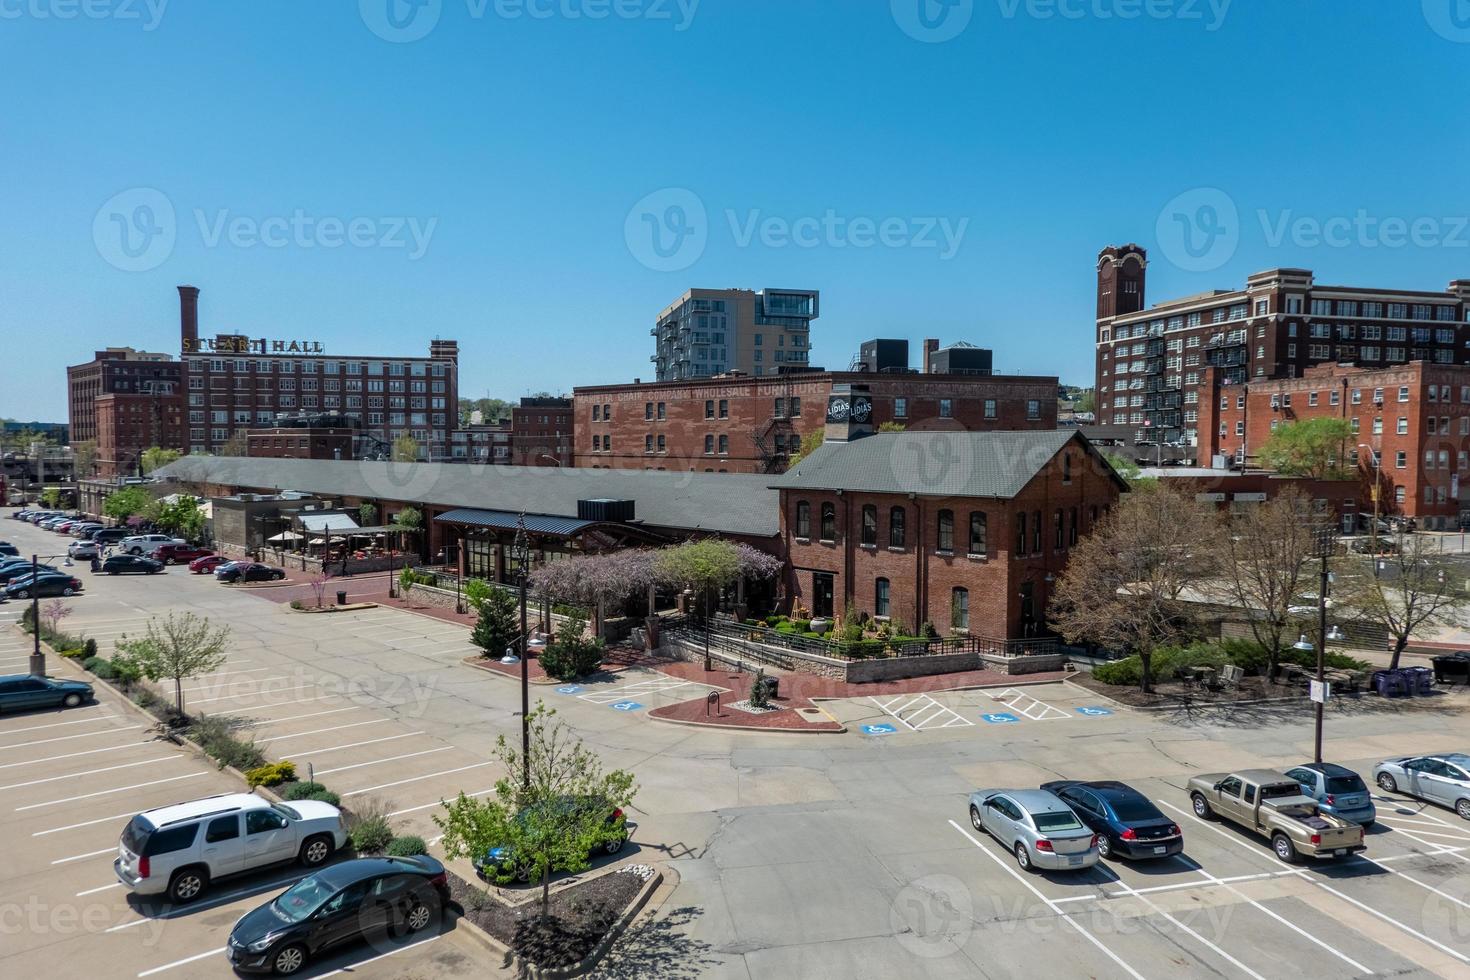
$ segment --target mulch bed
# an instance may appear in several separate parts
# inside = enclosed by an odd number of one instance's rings
[[[1126,705],[1137,707],[1150,707],[1181,704],[1221,704],[1269,699],[1307,699],[1306,690],[1286,683],[1270,684],[1264,677],[1252,676],[1242,678],[1236,690],[1207,691],[1194,687],[1186,687],[1177,680],[1155,680],[1152,693],[1145,694],[1135,685],[1114,685],[1101,682],[1089,672],[1080,671],[1066,678],[1072,683],[1085,687]]]
[[[463,909],[463,917],[521,955],[543,967],[571,967],[587,957],[618,920],[646,883],[638,874],[614,872],[554,890],[550,897],[550,922],[540,920],[540,886],[526,886],[520,893],[533,899],[515,907],[497,898],[494,889],[477,882],[471,883],[451,872],[449,878],[453,900]]]

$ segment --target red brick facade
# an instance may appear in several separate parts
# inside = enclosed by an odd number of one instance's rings
[[[521,404],[512,408],[510,451],[513,462],[518,465],[541,466],[569,466],[573,464],[573,401],[568,398],[521,398]]]
[[[1056,378],[1044,377],[815,372],[777,377],[737,377],[575,388],[575,465],[588,467],[754,473],[782,473],[787,456],[798,448],[802,437],[824,427],[826,401],[835,383],[865,384],[872,395],[874,426],[897,421],[909,429],[1008,430],[1057,428]]]
[[[96,423],[97,465],[98,475],[104,478],[141,475],[140,458],[143,451],[151,447],[177,448],[183,444],[183,409],[181,396],[177,392],[167,395],[131,394],[115,393],[98,396],[93,403]]]
[[[315,427],[311,428],[270,428],[251,430],[247,435],[247,455],[253,457],[318,459],[353,459],[358,430],[350,428]]]
[[[831,613],[862,612],[878,615],[879,579],[887,580],[890,619],[913,631],[930,621],[943,636],[953,631],[998,638],[1017,638],[1045,634],[1045,616],[1056,578],[1064,571],[1072,548],[1119,498],[1120,486],[1079,437],[1067,443],[1012,499],[782,490],[782,531],[794,577],[794,603],[817,613],[828,613],[819,578],[832,577]],[[984,551],[971,551],[971,514],[984,514]],[[872,506],[877,530],[871,543],[864,543],[864,510]],[[968,622],[956,622],[957,590],[966,590]],[[949,548],[941,548],[941,512],[952,515]],[[824,536],[823,507],[833,508],[831,538]],[[902,544],[892,537],[895,513],[902,513]],[[802,504],[809,506],[809,520],[801,519]]]

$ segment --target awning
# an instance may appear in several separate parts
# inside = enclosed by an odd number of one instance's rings
[[[326,530],[358,530],[358,524],[349,516],[345,514],[315,514],[301,513],[297,516],[303,528],[309,531],[319,532]]]
[[[300,540],[302,536],[292,531],[287,530],[267,538],[267,542],[284,542]]]
[[[456,509],[434,517],[435,522],[512,531],[516,530],[518,520],[523,516],[516,512],[470,509]],[[527,514],[524,519],[527,532],[545,536],[570,537],[599,522],[559,517]]]

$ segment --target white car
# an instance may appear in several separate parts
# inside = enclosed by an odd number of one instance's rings
[[[132,818],[120,838],[114,870],[119,882],[138,895],[165,895],[174,903],[185,903],[199,896],[214,879],[250,871],[276,863],[296,861],[306,868],[317,868],[348,841],[342,815],[337,807],[318,801],[271,802],[248,792],[220,795],[146,811]]]
[[[96,542],[88,540],[73,541],[67,548],[68,556],[73,559],[88,559],[100,556],[100,548]]]
[[[185,540],[161,534],[145,534],[123,538],[116,547],[122,553],[136,555],[144,555],[149,554],[158,547],[165,544],[187,544]]]

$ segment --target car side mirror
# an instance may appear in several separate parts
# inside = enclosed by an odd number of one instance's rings
[[[1217,781],[1212,788],[1217,791],[1221,790],[1224,784],[1224,781]]]

